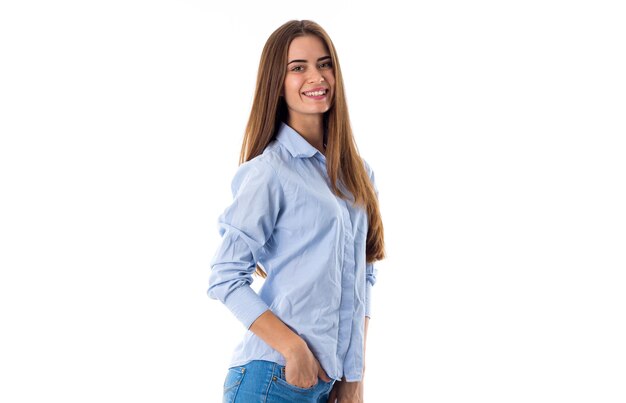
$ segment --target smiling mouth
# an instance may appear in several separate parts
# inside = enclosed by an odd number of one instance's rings
[[[327,94],[328,92],[327,88],[322,90],[318,90],[314,91],[303,92],[304,95],[307,96],[317,97],[318,96],[323,96]]]

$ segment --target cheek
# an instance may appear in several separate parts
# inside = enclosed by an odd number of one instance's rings
[[[298,79],[296,78],[291,77],[286,79],[284,83],[284,87],[286,92],[295,93],[299,93],[301,86]]]
[[[330,86],[331,86],[334,91],[335,88],[335,79],[333,74],[331,73],[330,73],[326,76],[326,80]]]
[[[288,106],[293,107],[299,100],[299,88],[293,80],[285,80],[284,87],[284,94],[285,100]]]

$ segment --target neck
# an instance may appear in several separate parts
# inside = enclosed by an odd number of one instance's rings
[[[325,149],[323,144],[324,136],[324,131],[323,118],[321,114],[317,115],[303,116],[294,117],[291,113],[288,119],[287,124],[296,131],[310,143],[314,147],[319,150],[323,154],[325,154]]]

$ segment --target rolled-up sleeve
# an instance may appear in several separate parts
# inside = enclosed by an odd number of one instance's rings
[[[376,281],[378,271],[374,263],[366,263],[366,279],[365,302],[365,316],[371,318],[371,300],[372,288]],[[378,191],[375,180],[375,176],[373,171],[369,164],[364,160],[363,160],[365,167],[374,188],[375,193],[378,198]]]
[[[211,262],[211,273],[209,279],[208,297],[222,301],[226,306],[247,329],[256,319],[270,308],[250,286],[260,252],[272,234],[280,211],[283,198],[281,186],[272,167],[258,158],[240,165],[232,182],[233,203],[219,216],[218,227],[222,240]]]
[[[372,288],[376,281],[377,269],[373,263],[366,263],[366,282],[365,305],[365,316],[372,318],[371,317],[371,298]]]

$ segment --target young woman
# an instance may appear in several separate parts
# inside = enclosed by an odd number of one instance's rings
[[[326,32],[316,22],[288,21],[271,35],[262,52],[253,104],[242,147],[239,168],[232,182],[233,202],[219,217],[221,244],[212,260],[208,295],[224,303],[248,330],[233,355],[224,386],[224,402],[362,402],[365,342],[370,311],[371,289],[377,279],[373,262],[384,258],[383,226],[379,210],[373,172],[359,155],[351,131],[341,71],[334,46]],[[266,279],[258,294],[250,288],[254,271]]]

